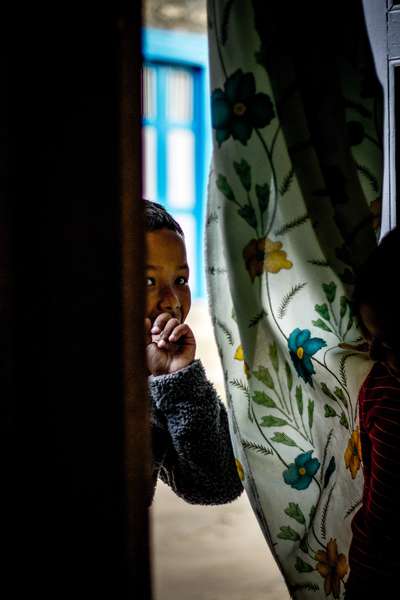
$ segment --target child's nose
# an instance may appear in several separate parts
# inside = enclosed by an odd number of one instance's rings
[[[174,292],[171,288],[163,288],[161,298],[159,304],[161,309],[167,311],[176,311],[180,307],[180,303],[178,298]]]

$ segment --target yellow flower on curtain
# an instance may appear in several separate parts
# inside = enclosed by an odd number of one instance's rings
[[[358,429],[353,431],[345,452],[344,457],[346,468],[350,469],[352,479],[356,479],[355,478],[360,468],[361,462],[361,446],[360,433]]]
[[[242,345],[240,345],[236,350],[234,357],[234,359],[240,361],[244,361],[244,353]]]
[[[331,538],[326,547],[326,551],[320,550],[316,552],[316,558],[317,562],[316,569],[325,580],[324,587],[325,594],[328,596],[332,593],[334,598],[337,599],[340,597],[340,583],[345,576],[348,570],[347,560],[344,554],[338,554],[336,539]]]
[[[274,242],[268,238],[263,237],[258,239],[252,239],[246,246],[243,251],[243,255],[246,267],[250,275],[252,282],[265,271],[271,273],[277,273],[283,269],[291,269],[293,265],[291,261],[287,259],[287,253],[283,251],[281,242]]]
[[[235,360],[242,361],[244,362],[244,371],[247,378],[251,378],[251,371],[249,366],[245,359],[244,353],[242,345],[240,345],[236,350],[234,357]]]
[[[244,469],[241,463],[238,459],[235,459],[236,466],[239,477],[242,480],[240,481],[244,481],[245,477]]]

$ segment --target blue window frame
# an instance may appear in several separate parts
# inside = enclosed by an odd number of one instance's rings
[[[145,157],[144,189],[147,197],[160,203],[181,223],[185,232],[188,257],[192,270],[191,284],[193,297],[198,298],[205,296],[203,248],[204,222],[207,182],[211,147],[207,36],[203,35],[153,29],[143,29],[144,97],[143,120]]]

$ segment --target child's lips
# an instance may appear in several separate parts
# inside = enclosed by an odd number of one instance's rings
[[[172,318],[174,318],[178,320],[180,324],[181,322],[181,314],[179,313],[180,314],[172,313],[168,313],[171,314]]]

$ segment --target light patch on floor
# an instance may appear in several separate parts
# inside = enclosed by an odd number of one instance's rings
[[[152,510],[153,522],[153,569],[156,600],[288,600],[289,596],[281,575],[265,542],[245,494],[231,504],[220,506],[192,506],[180,499],[163,483],[159,482],[155,500]]]

